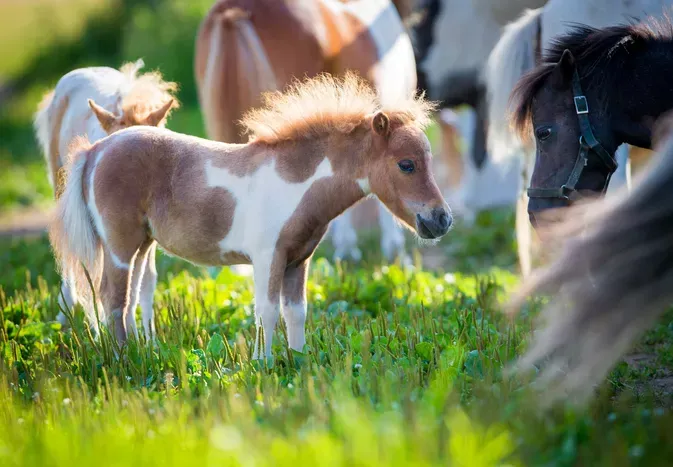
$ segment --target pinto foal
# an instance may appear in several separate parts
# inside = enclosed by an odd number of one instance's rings
[[[353,73],[340,80],[327,74],[290,87],[285,93],[265,94],[264,106],[247,114],[243,122],[252,140],[246,144],[227,144],[179,134],[163,129],[137,127],[120,131],[92,145],[85,144],[72,155],[66,186],[49,233],[61,267],[74,267],[80,260],[95,277],[102,277],[99,290],[103,308],[121,344],[134,324],[131,313],[138,299],[138,268],[142,269],[143,259],[155,242],[171,254],[202,265],[253,264],[257,333],[255,355],[260,353],[260,329],[265,333],[264,354],[270,357],[273,332],[282,306],[290,348],[301,351],[305,345],[306,281],[309,260],[327,230],[331,220],[371,193],[377,196],[400,221],[426,239],[438,239],[450,229],[452,215],[432,176],[430,144],[422,129],[428,124],[432,105],[420,97],[406,99],[394,107],[381,108],[373,90]]]
[[[171,110],[179,106],[173,95],[177,87],[176,83],[164,81],[158,72],[138,73],[144,62],[140,59],[135,62],[124,64],[119,70],[108,67],[93,67],[76,69],[63,76],[54,89],[45,95],[35,115],[34,124],[36,135],[48,167],[49,180],[57,198],[64,187],[59,175],[65,162],[62,157],[78,136],[85,135],[89,141],[94,142],[121,129],[137,125],[164,126]],[[143,279],[143,289],[150,291],[149,295],[143,291],[141,303],[146,333],[150,332],[151,323],[145,319],[153,305],[153,293],[156,281],[155,258],[155,247],[148,254],[148,267]],[[66,281],[62,285],[59,303],[65,308],[71,308],[77,301],[77,297]],[[66,324],[66,316],[61,312],[58,317],[59,323]],[[88,316],[96,331],[97,323],[95,316]],[[62,274],[66,275],[70,272],[63,269]]]

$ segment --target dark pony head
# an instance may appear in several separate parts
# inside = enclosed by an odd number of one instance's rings
[[[614,168],[614,152],[620,144],[625,143],[647,148],[651,147],[652,121],[673,106],[673,88],[670,77],[673,70],[673,27],[668,17],[650,18],[643,22],[598,29],[575,24],[568,34],[556,38],[545,52],[540,65],[520,79],[510,98],[512,125],[523,139],[533,137],[536,145],[536,159],[531,181],[529,212],[532,220],[540,221],[542,212],[550,208],[564,207],[581,194],[599,195],[604,191]],[[580,151],[580,136],[585,142],[584,157]],[[587,100],[573,98],[578,94],[584,95]]]
[[[519,370],[527,370],[533,365],[542,365],[539,382],[546,382],[540,388],[548,404],[566,396],[580,396],[584,401],[620,357],[631,348],[635,340],[667,310],[673,300],[673,251],[671,247],[673,238],[673,113],[659,118],[653,135],[657,153],[646,169],[635,177],[633,190],[629,193],[624,191],[611,197],[574,206],[565,212],[566,222],[554,226],[552,236],[564,248],[555,260],[526,279],[510,303],[510,311],[518,310],[528,295],[553,292],[554,297],[542,311],[543,328],[536,332],[531,347],[518,363]]]

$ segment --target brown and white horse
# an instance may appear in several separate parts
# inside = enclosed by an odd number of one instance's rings
[[[294,78],[312,77],[324,71],[339,76],[349,70],[356,71],[374,86],[382,102],[393,101],[413,95],[416,85],[416,72],[413,48],[397,10],[403,12],[410,11],[411,0],[398,0],[395,4],[388,0],[318,0],[314,2],[301,2],[289,0],[218,0],[204,19],[197,36],[195,70],[201,105],[209,139],[233,143],[245,141],[240,120],[245,112],[259,104],[262,92],[284,89]],[[361,256],[349,210],[332,224],[332,237],[336,250],[335,257],[348,257],[358,260]],[[379,203],[379,223],[381,227],[381,246],[385,256],[391,260],[398,256],[405,258],[403,232]]]
[[[137,125],[164,126],[172,108],[179,107],[173,95],[177,88],[175,83],[164,81],[158,71],[137,75],[144,62],[140,59],[133,63],[126,63],[119,70],[108,67],[92,67],[73,70],[62,77],[54,89],[45,95],[35,115],[34,124],[36,135],[47,164],[49,178],[57,198],[63,187],[59,175],[64,163],[62,156],[68,153],[68,148],[78,136],[85,135],[89,141],[94,142],[118,130]],[[144,280],[144,288],[153,291],[156,283],[155,248],[148,253],[148,265]],[[62,294],[59,299],[62,306],[71,308],[78,299],[65,281],[62,286]],[[151,294],[144,294],[141,303],[144,317],[151,312],[153,298]],[[63,325],[66,321],[66,316],[61,312],[57,318]]]
[[[252,141],[246,144],[220,143],[149,127],[126,129],[71,153],[67,183],[50,228],[50,237],[61,268],[74,268],[81,260],[98,283],[103,309],[120,343],[126,340],[127,332],[137,333],[130,311],[136,305],[144,258],[156,242],[168,252],[195,263],[207,265],[252,264],[254,269],[255,309],[258,337],[254,350],[258,355],[260,330],[265,331],[264,353],[270,357],[272,336],[282,306],[290,348],[301,351],[305,345],[306,279],[309,260],[333,219],[369,194],[376,195],[400,221],[426,239],[436,239],[448,232],[453,219],[432,175],[430,144],[423,130],[430,121],[432,105],[419,96],[381,106],[375,92],[360,78],[349,72],[342,81],[326,74],[292,86],[284,93],[271,93],[265,96],[263,107],[249,112],[242,122]],[[79,291],[84,282],[78,274],[73,285]]]

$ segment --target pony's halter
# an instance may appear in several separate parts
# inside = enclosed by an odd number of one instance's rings
[[[608,174],[601,194],[605,194],[611,177],[618,166],[617,162],[595,137],[589,119],[589,109],[587,100],[582,90],[578,73],[575,67],[572,80],[573,98],[580,129],[580,146],[577,159],[566,183],[559,188],[528,188],[527,193],[530,198],[558,198],[572,201],[581,198],[580,193],[575,188],[588,162],[589,152],[596,154],[607,169]]]

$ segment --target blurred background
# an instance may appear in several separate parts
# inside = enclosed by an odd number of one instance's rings
[[[174,131],[205,137],[204,123],[199,107],[193,68],[197,28],[215,0],[0,0],[0,266],[0,286],[9,292],[24,286],[28,275],[32,284],[40,274],[50,283],[58,281],[44,227],[47,213],[53,202],[53,194],[48,181],[46,164],[37,145],[32,125],[33,115],[42,96],[66,73],[79,67],[94,66],[119,67],[122,63],[143,58],[145,65],[142,71],[159,70],[165,79],[179,83],[178,97],[182,107],[172,114],[167,126]],[[415,252],[422,255],[424,267],[476,272],[495,265],[514,269],[516,261],[513,214],[509,208],[482,212],[472,229],[460,226],[435,249],[424,248]],[[368,262],[380,262],[379,234],[371,229],[360,232],[359,240]],[[183,261],[170,261],[165,256],[159,259],[160,274],[187,267]],[[324,240],[317,255],[331,257],[333,249],[330,240]],[[435,125],[427,131],[436,153],[438,143],[438,129]],[[412,248],[419,246],[409,235],[407,244]]]
[[[5,225],[21,210],[24,224],[29,222],[28,213],[35,213],[35,223],[40,212],[50,205],[53,197],[42,156],[37,146],[32,128],[32,117],[42,96],[65,73],[79,67],[104,65],[117,68],[124,62],[142,57],[145,62],[144,70],[159,69],[167,79],[178,82],[180,86],[178,97],[183,106],[171,119],[168,126],[175,131],[204,136],[203,122],[199,111],[193,73],[194,40],[199,23],[213,4],[213,0],[0,0],[0,123],[0,225]]]

